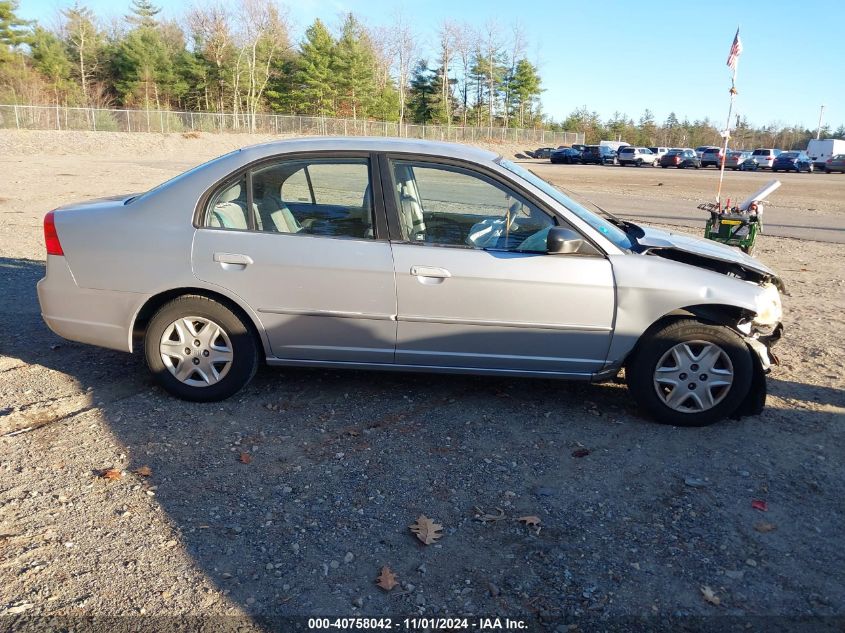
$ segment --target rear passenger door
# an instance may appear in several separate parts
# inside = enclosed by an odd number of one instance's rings
[[[385,230],[378,227],[384,222],[379,182],[372,179],[371,158],[365,154],[339,156],[335,154],[273,159],[236,174],[211,193],[195,237],[192,258],[194,274],[202,280],[229,289],[254,309],[267,332],[273,357],[303,361],[392,363],[394,354],[396,299],[391,251]]]

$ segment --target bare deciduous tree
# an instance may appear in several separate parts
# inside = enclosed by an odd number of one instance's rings
[[[396,74],[399,97],[399,117],[400,135],[405,119],[405,112],[408,93],[408,85],[414,59],[418,51],[417,38],[407,18],[400,10],[394,14],[394,21],[391,30],[392,36],[389,43],[390,50],[394,61],[394,69]]]
[[[463,126],[467,126],[468,120],[467,121],[469,106],[469,85],[470,71],[474,53],[478,46],[478,34],[468,23],[462,23],[456,26],[454,48],[460,63],[461,69],[461,77],[459,83],[459,91],[461,99]]]
[[[235,36],[239,51],[234,71],[234,98],[235,108],[242,97],[249,119],[250,129],[255,130],[255,119],[272,72],[272,64],[276,59],[291,48],[288,25],[289,21],[287,13],[271,0],[241,0],[237,18]],[[241,94],[242,73],[246,74],[245,93]]]
[[[441,50],[440,57],[440,101],[447,127],[451,125],[452,119],[452,93],[449,72],[453,57],[455,56],[460,30],[459,26],[455,21],[446,20],[441,23],[439,31],[440,43]]]
[[[505,83],[504,114],[504,126],[508,128],[509,122],[511,99],[511,82],[515,73],[517,65],[520,59],[524,57],[526,40],[524,29],[521,23],[517,19],[512,26],[512,35],[510,55],[510,65],[507,80]]]
[[[202,54],[209,62],[213,63],[216,70],[217,91],[215,107],[219,111],[225,110],[224,101],[225,86],[224,75],[224,63],[231,56],[232,40],[229,14],[223,4],[213,4],[203,7],[196,6],[189,11],[187,18],[190,30]],[[206,108],[210,110],[208,94],[206,86]]]

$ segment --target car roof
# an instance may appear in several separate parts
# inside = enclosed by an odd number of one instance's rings
[[[286,153],[321,151],[353,151],[409,153],[442,156],[476,162],[485,162],[494,160],[499,157],[497,153],[468,145],[457,143],[386,137],[313,137],[278,140],[246,147],[240,151],[252,154],[251,158],[256,159]]]

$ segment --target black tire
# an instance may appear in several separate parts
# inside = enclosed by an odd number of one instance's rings
[[[831,172],[832,171],[826,168],[824,169],[826,170],[824,170],[826,174],[830,174]]]
[[[640,167],[642,167],[643,161],[642,159],[637,159],[635,163],[635,166],[639,168]]]
[[[727,327],[708,324],[691,319],[678,319],[645,336],[639,343],[633,355],[626,364],[626,378],[629,390],[638,404],[660,423],[689,427],[709,425],[728,417],[734,413],[744,400],[750,390],[754,368],[750,350],[740,336]],[[659,362],[668,351],[681,342],[701,341],[717,345],[729,358],[733,367],[733,380],[727,392],[716,405],[709,409],[696,412],[686,412],[676,411],[663,402],[654,383],[654,374]]]
[[[259,348],[252,330],[235,312],[217,301],[198,295],[184,295],[173,300],[161,307],[150,321],[145,334],[144,346],[147,365],[157,383],[170,393],[184,400],[200,402],[210,402],[222,400],[231,396],[248,384],[257,370],[259,359]],[[228,337],[231,347],[232,359],[227,372],[216,383],[204,386],[194,386],[178,380],[164,362],[160,349],[162,338],[166,330],[177,320],[190,316],[207,319],[220,327]]]
[[[660,167],[664,168],[668,168],[668,165],[660,165]]]

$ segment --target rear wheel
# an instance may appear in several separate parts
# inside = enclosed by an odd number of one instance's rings
[[[174,299],[162,307],[151,319],[145,335],[145,353],[147,364],[156,381],[171,394],[186,400],[205,402],[222,400],[236,393],[250,381],[257,369],[259,353],[255,338],[246,323],[230,309],[217,301],[197,295],[188,295]]]
[[[749,349],[738,335],[726,327],[707,324],[691,319],[681,319],[662,327],[640,343],[626,370],[628,386],[635,400],[659,422],[681,426],[702,426],[714,423],[732,414],[740,405],[751,387],[753,364]]]
[[[643,160],[641,159],[637,159],[635,163],[636,167],[642,167],[643,163]]]

